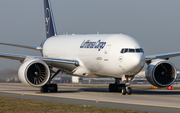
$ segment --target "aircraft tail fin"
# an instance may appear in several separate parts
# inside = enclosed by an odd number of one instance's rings
[[[44,9],[45,19],[46,33],[46,38],[53,37],[51,36],[56,36],[57,34],[55,23],[54,19],[51,5],[50,0],[44,0]]]

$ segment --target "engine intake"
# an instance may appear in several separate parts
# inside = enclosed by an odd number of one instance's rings
[[[173,84],[177,76],[177,74],[175,66],[171,63],[169,61],[160,59],[157,59],[155,60],[148,66],[146,70],[146,74],[145,74],[148,81],[153,85],[159,87],[165,87],[169,86]]]
[[[48,67],[46,63],[40,60],[36,59],[33,59],[29,60],[23,63],[20,67],[18,73],[19,78],[21,81],[23,83],[27,85],[29,85],[35,87],[40,87],[44,85],[48,82],[50,75],[49,67]]]

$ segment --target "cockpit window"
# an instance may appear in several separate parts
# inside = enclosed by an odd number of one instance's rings
[[[123,50],[122,48],[121,53],[124,53],[124,49]]]
[[[129,52],[133,53],[134,51],[135,53],[135,49],[129,49]]]
[[[126,49],[125,48],[124,53],[128,52],[128,49]]]
[[[136,49],[136,52],[139,53],[142,51],[140,49]]]
[[[144,51],[141,47],[140,50],[143,54],[144,52]]]
[[[121,53],[127,53],[125,52],[132,53],[144,53],[143,49],[141,48],[134,49],[130,48],[123,48],[121,51]]]

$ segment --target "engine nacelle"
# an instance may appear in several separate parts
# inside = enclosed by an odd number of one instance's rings
[[[147,67],[146,72],[145,74],[148,81],[153,85],[159,87],[165,87],[169,86],[174,83],[175,80],[177,76],[177,72],[175,66],[171,63],[169,61],[160,59],[157,59],[155,60]]]
[[[29,60],[28,60],[21,65],[19,69],[18,74],[20,81],[25,84],[28,85],[35,87],[40,87],[46,84],[48,81],[50,77],[50,71],[48,65],[44,62],[38,59],[31,59]]]

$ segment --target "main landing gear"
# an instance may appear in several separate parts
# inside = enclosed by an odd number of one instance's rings
[[[57,92],[58,89],[57,84],[45,84],[45,85],[41,87],[40,91],[43,93],[52,92]]]
[[[52,84],[50,83],[55,76],[61,72],[60,68],[57,72],[56,72],[52,70],[51,69],[51,75],[52,75],[49,80],[48,83],[41,87],[40,90],[42,93],[53,92],[57,92],[58,91],[58,87],[57,84]],[[54,74],[53,76],[52,74],[53,72]]]
[[[126,94],[131,95],[132,94],[132,90],[131,87],[128,86],[131,84],[128,83],[124,84],[120,84],[120,80],[122,79],[119,78],[115,78],[115,83],[113,84],[109,84],[109,92],[121,92],[123,96],[124,95]]]

